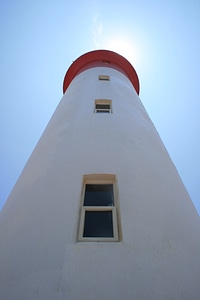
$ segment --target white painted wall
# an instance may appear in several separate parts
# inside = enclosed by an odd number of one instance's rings
[[[110,68],[98,67],[83,72],[74,79],[66,92],[23,171],[4,208],[1,213],[0,222],[0,300],[24,299],[51,300],[99,300],[106,299],[169,300],[200,300],[200,221],[196,211],[154,127],[130,82],[123,74]],[[107,173],[117,175],[122,230],[122,242],[76,242],[83,174],[98,174]],[[100,98],[112,99],[113,114],[94,114],[94,100]],[[98,75],[110,75],[110,82],[98,81]]]

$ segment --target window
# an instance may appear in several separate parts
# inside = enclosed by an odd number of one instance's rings
[[[111,113],[112,111],[112,106],[111,108],[112,102],[111,100],[103,99],[97,99],[99,100],[95,100],[95,113]]]
[[[117,210],[117,205],[116,184],[114,175],[102,175],[85,175],[83,182],[83,189],[81,203],[81,208],[78,241],[119,241]]]
[[[110,80],[110,76],[106,75],[100,75],[99,74],[98,79],[104,81],[109,81]]]

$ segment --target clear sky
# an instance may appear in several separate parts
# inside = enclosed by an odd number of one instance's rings
[[[187,189],[198,212],[200,214],[200,83],[200,0],[170,0],[166,1],[158,0],[142,0],[138,1],[130,0],[83,0],[34,0],[1,0],[0,5],[0,135],[1,140],[0,155],[0,209],[1,209],[62,96],[62,84],[65,73],[72,62],[86,52],[97,49],[108,49],[120,53],[129,60],[136,70],[140,81],[140,97],[146,109],[158,131]]]

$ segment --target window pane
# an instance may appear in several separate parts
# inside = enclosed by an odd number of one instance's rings
[[[108,81],[110,80],[110,77],[107,75],[99,75],[98,79],[99,77],[99,80],[103,80]]]
[[[96,104],[96,109],[106,109],[110,110],[110,104]]]
[[[90,184],[86,184],[85,195],[84,202],[84,206],[113,206],[114,204],[113,189],[113,185],[111,184],[98,184],[94,185]]]
[[[113,211],[86,211],[85,214],[85,218],[84,231],[83,236],[86,237],[113,237],[112,212]]]
[[[110,110],[96,110],[96,113],[110,113]]]

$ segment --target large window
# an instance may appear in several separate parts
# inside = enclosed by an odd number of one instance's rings
[[[117,209],[117,202],[116,183],[114,175],[105,175],[101,174],[99,175],[85,175],[83,182],[83,189],[81,203],[81,209],[79,229],[79,234],[78,239],[81,241],[119,241],[119,226],[118,222]]]

